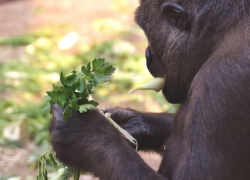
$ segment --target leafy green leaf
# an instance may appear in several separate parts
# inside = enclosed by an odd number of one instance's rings
[[[63,86],[70,87],[71,87],[77,83],[78,77],[75,71],[72,72],[72,73],[67,76],[64,76],[63,72],[61,72],[60,76],[60,80]]]
[[[14,46],[12,47],[24,46],[28,45],[34,42],[37,39],[34,36],[30,35],[22,35],[24,36],[19,36],[7,38],[1,38],[0,41],[0,46]]]
[[[98,106],[98,103],[96,101],[92,100],[87,103],[91,104],[95,106]]]
[[[66,120],[70,117],[71,113],[70,106],[66,106],[64,109],[63,116],[63,120]]]
[[[92,63],[93,69],[92,69],[96,74],[103,75],[111,75],[115,70],[115,68],[109,63],[105,62],[105,60],[103,59],[95,59],[95,61],[94,59]]]
[[[116,70],[111,64],[107,62],[103,59],[99,58],[100,59],[95,59],[86,65],[81,67],[81,72],[73,71],[69,74],[65,74],[61,71],[60,78],[60,83],[53,85],[53,90],[48,92],[47,93],[50,98],[50,104],[56,103],[62,108],[64,108],[63,119],[65,120],[69,118],[72,110],[78,111],[81,113],[87,112],[88,110],[95,109],[98,103],[92,100],[89,100],[90,95],[94,92],[95,88],[100,84],[105,82],[109,80],[111,75]]]
[[[85,105],[80,105],[79,107],[79,111],[80,113],[84,113],[88,111],[89,110],[97,109],[96,108],[96,106],[92,104],[83,104]]]
[[[80,78],[79,83],[80,83],[78,88],[76,89],[80,92],[78,93],[83,93],[86,86],[85,81],[83,78]]]
[[[83,74],[87,75],[88,74],[91,72],[90,65],[89,67],[83,66],[82,66],[81,70]]]

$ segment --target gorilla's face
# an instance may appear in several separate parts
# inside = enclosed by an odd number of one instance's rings
[[[208,57],[212,47],[211,43],[213,41],[207,38],[205,40],[203,37],[207,36],[208,31],[202,31],[207,28],[200,27],[202,26],[200,21],[193,17],[192,13],[194,14],[198,12],[193,12],[196,8],[191,1],[186,1],[181,4],[176,3],[172,1],[168,2],[161,0],[142,0],[136,12],[136,22],[144,31],[148,39],[149,45],[146,51],[147,66],[152,75],[158,77],[166,77],[166,83],[163,92],[168,101],[174,103],[180,103],[184,101],[193,78],[201,66]],[[193,19],[196,19],[194,23]]]

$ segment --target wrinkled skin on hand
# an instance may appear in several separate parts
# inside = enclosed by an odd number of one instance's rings
[[[111,118],[115,121],[123,128],[127,131],[133,136],[137,139],[141,136],[150,134],[152,129],[151,128],[148,124],[146,124],[143,118],[142,114],[131,109],[113,108],[115,109],[110,109],[105,112],[111,113]]]
[[[123,174],[123,179],[128,179],[131,174],[137,174],[136,169],[140,169],[146,172],[137,176],[141,179],[152,178],[158,175],[145,164],[131,145],[121,135],[105,118],[105,117],[96,110],[92,110],[82,114],[78,112],[73,111],[69,119],[66,121],[62,120],[63,114],[62,115],[63,110],[56,104],[52,106],[52,115],[53,117],[50,129],[51,129],[52,143],[54,149],[59,160],[73,167],[79,168],[87,172],[91,172],[104,180],[113,179],[120,179],[121,175],[120,173],[125,171],[129,174]],[[124,160],[124,158],[128,160],[128,164]],[[110,169],[106,169],[103,167],[110,167]],[[124,161],[124,165],[119,164]],[[116,168],[116,172],[111,171]],[[126,157],[125,157],[121,154],[126,154]],[[139,165],[136,163],[140,162]]]
[[[81,114],[79,112],[73,111],[69,119],[65,121],[63,119],[63,110],[56,104],[52,106],[52,115],[53,117],[50,129],[51,129],[52,144],[56,153],[57,158],[63,162],[70,165],[74,167],[82,167],[86,171],[91,170],[92,159],[97,152],[93,151],[92,146],[98,146],[99,143],[104,147],[108,149],[109,148],[104,146],[109,144],[102,140],[105,139],[106,131],[111,133],[115,137],[119,137],[117,132],[113,130],[111,125],[106,121],[105,117],[101,115],[98,111],[94,110],[88,111],[87,113]],[[100,150],[98,153],[103,154]],[[89,163],[85,164],[84,162],[85,161]],[[93,161],[94,165],[96,160]],[[94,156],[90,156],[91,153]],[[80,154],[81,158],[78,157]]]
[[[174,115],[169,114],[165,113],[144,113],[136,111],[131,109],[113,108],[114,109],[109,109],[105,111],[111,113],[111,118],[115,121],[123,128],[127,131],[134,137],[136,138],[138,142],[138,146],[139,150],[152,151],[162,152],[163,148],[164,140],[169,136],[171,131],[174,118]]]

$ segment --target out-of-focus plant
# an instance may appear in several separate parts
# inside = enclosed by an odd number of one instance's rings
[[[130,7],[133,6],[131,7],[136,7],[138,6],[138,2],[133,0],[112,0],[113,4],[113,6],[114,10],[115,10],[121,13],[128,14],[132,14],[134,11],[134,9]],[[132,5],[133,4],[135,5]]]
[[[100,33],[109,34],[113,33],[112,34],[121,32],[126,30],[125,26],[119,21],[114,19],[108,18],[110,19],[98,19],[93,22],[93,28],[96,32]]]

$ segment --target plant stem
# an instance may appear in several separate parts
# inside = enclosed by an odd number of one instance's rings
[[[111,114],[109,113],[105,113],[100,110],[99,111],[102,115],[106,117],[106,118],[111,124],[112,125],[122,134],[125,138],[133,144],[135,145],[136,149],[137,152],[138,148],[138,144],[136,139],[128,132],[120,126],[111,118]]]

